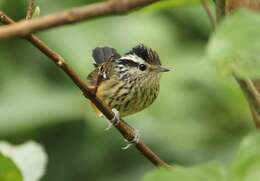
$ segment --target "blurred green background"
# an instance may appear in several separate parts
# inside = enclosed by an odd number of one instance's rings
[[[226,164],[232,159],[242,137],[254,128],[252,122],[247,104],[237,84],[230,78],[225,77],[219,74],[211,63],[204,58],[207,42],[212,31],[205,12],[200,4],[194,4],[161,9],[151,8],[140,10],[126,16],[101,18],[71,26],[66,26],[45,31],[37,34],[52,48],[61,54],[83,79],[93,69],[91,53],[96,46],[113,46],[122,54],[140,42],[158,51],[163,65],[174,68],[172,72],[162,75],[160,95],[155,103],[147,109],[137,114],[126,118],[129,124],[139,129],[143,140],[157,153],[165,160],[174,164],[186,166],[216,160]],[[120,135],[113,129],[104,132],[106,125],[104,118],[98,119],[87,101],[64,73],[57,68],[48,58],[27,42],[19,39],[0,40],[0,139],[16,144],[22,143],[29,140],[35,140],[44,146],[48,155],[48,166],[42,181],[50,181],[57,180],[68,181],[75,180],[79,181],[88,180],[103,181],[140,180],[146,172],[153,170],[154,166],[133,148],[124,151],[120,149],[125,143]],[[96,1],[84,0],[37,0],[42,15],[60,11],[67,8],[83,5]],[[16,20],[22,19],[26,15],[27,0],[0,0],[0,9]]]

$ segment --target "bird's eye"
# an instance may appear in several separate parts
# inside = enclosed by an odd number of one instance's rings
[[[147,68],[145,64],[140,64],[139,67],[140,70],[143,71],[147,69],[145,68]]]

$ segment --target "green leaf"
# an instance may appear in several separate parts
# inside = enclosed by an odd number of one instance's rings
[[[170,9],[178,7],[187,6],[193,5],[201,3],[201,0],[163,0],[165,1],[161,1],[157,3],[155,3],[152,5],[144,9],[147,11],[156,11],[161,10]]]
[[[259,181],[260,179],[260,171],[259,173],[260,167],[260,132],[258,131],[259,132],[254,132],[245,137],[242,142],[239,150],[235,160],[232,166],[232,179],[235,181]]]
[[[3,181],[21,181],[23,180],[22,175],[19,169],[11,159],[1,153],[0,154],[0,180]]]
[[[155,171],[151,173],[148,174],[148,176],[147,174],[143,180],[144,181],[155,181],[159,180],[168,181],[172,180],[173,176],[174,173],[168,170],[162,169],[160,169]]]
[[[225,180],[225,176],[224,171],[220,165],[218,164],[212,163],[208,163],[210,164],[206,164],[192,167],[186,167],[188,168],[178,166],[171,171],[162,169],[157,170],[147,175],[143,180],[144,181],[162,181],[160,180],[167,181],[175,181],[173,180],[180,181],[223,181]]]
[[[211,38],[208,45],[207,50],[207,58],[216,63],[217,67],[224,72],[228,73],[233,72],[237,73],[241,75],[252,77],[259,77],[260,73],[259,69],[260,65],[260,14],[246,10],[241,10],[226,18],[223,22],[218,28],[215,33]]]
[[[25,181],[37,181],[42,177],[45,172],[45,169],[47,161],[47,156],[41,145],[37,143],[30,141],[29,142],[16,146],[10,144],[6,142],[0,142],[0,150],[3,154],[11,159],[19,169],[20,170],[19,174],[22,175]],[[2,169],[1,158],[0,160],[0,180],[3,181],[1,178],[2,173],[1,174]],[[23,179],[12,179],[9,181],[19,181]],[[13,178],[18,178],[20,177],[15,177],[11,175],[9,175]],[[3,171],[4,174],[6,172],[4,171]],[[10,180],[5,180],[8,181]]]

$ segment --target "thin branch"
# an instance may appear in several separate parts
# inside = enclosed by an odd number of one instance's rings
[[[36,19],[32,19],[27,21],[22,21],[18,23],[0,28],[0,39],[13,37],[16,36],[24,36],[37,31],[40,31],[63,25],[75,23],[88,20],[99,17],[103,16],[114,15],[126,14],[132,10],[146,6],[160,0],[110,0],[108,1],[102,2],[71,9],[69,10],[54,14],[40,17]],[[1,16],[1,11],[0,14]]]
[[[201,0],[201,2],[208,16],[209,20],[212,25],[214,31],[216,28],[216,21],[214,17],[215,16],[213,16],[211,11],[207,0]]]
[[[29,0],[29,2],[27,10],[26,20],[28,20],[32,18],[35,8],[35,0]]]
[[[226,0],[215,0],[215,4],[216,12],[217,23],[218,23],[222,20],[225,15],[225,5],[226,1],[225,3]]]
[[[80,79],[76,72],[67,65],[63,57],[56,52],[50,48],[41,40],[34,35],[31,34],[26,36],[22,38],[24,38],[30,42],[53,61],[57,66],[63,70],[66,74],[82,92],[84,96],[90,100],[103,114],[108,120],[112,120],[113,116],[114,118],[114,113],[103,105],[101,102],[91,90],[87,86],[84,81]],[[165,162],[140,140],[135,146],[142,154],[156,166],[160,166],[168,168],[170,168],[170,166]],[[130,141],[135,137],[135,133],[134,129],[127,124],[121,119],[121,121],[115,126],[119,132],[123,135],[124,138]],[[3,13],[0,17],[0,21],[5,24],[16,24],[13,20]]]
[[[258,91],[255,87],[251,79],[247,78],[241,78],[235,74],[233,74],[234,77],[238,83],[246,98],[248,102],[256,128],[260,129],[260,95]]]

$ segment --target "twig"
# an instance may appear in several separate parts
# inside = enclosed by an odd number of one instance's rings
[[[141,8],[159,0],[110,0],[108,1],[102,2],[71,9],[69,10],[54,14],[40,17],[36,19],[32,19],[27,21],[22,21],[18,23],[0,28],[0,39],[13,37],[16,36],[24,36],[34,32],[59,26],[69,24],[76,23],[84,20],[84,21],[103,16],[125,14],[137,8]]]
[[[27,10],[26,20],[28,20],[32,18],[35,8],[35,0],[29,0],[29,2]]]
[[[260,129],[260,95],[256,88],[255,87],[252,81],[248,78],[241,78],[239,77],[235,74],[233,74],[234,79],[235,78],[244,94],[245,95],[249,105],[256,128]]]
[[[216,28],[216,21],[214,17],[213,16],[208,4],[207,0],[201,0],[201,2],[208,16],[209,20],[212,25],[214,31]]]
[[[222,20],[225,15],[225,1],[227,0],[215,0],[215,4],[216,12],[217,23],[218,23]]]
[[[50,48],[41,40],[34,35],[31,34],[24,37],[22,37],[26,39],[39,49],[39,50],[47,56],[60,68],[64,71],[67,75],[75,84],[82,92],[84,96],[90,100],[103,114],[108,120],[112,120],[113,116],[114,118],[114,113],[110,110],[106,108],[96,96],[79,77],[76,72],[67,65],[63,57],[56,52]],[[165,162],[140,140],[135,146],[142,154],[156,166],[160,166],[168,168],[170,168],[170,166]],[[122,134],[124,138],[130,141],[131,140],[135,137],[135,133],[134,129],[127,124],[122,120],[114,127],[116,127],[118,131]],[[13,20],[3,13],[0,16],[0,21],[5,24],[16,24]]]

